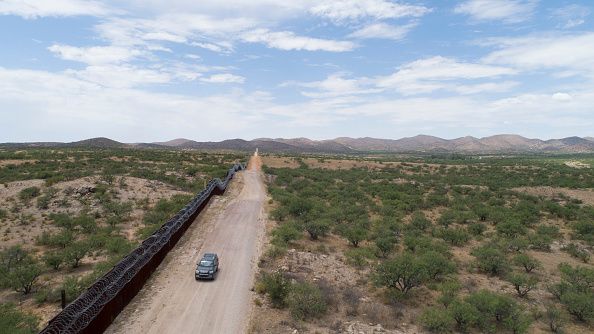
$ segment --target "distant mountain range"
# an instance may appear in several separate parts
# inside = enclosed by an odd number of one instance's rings
[[[477,138],[469,136],[449,140],[427,135],[421,135],[394,140],[390,139],[341,137],[329,140],[312,140],[305,138],[284,139],[280,138],[260,138],[248,141],[241,139],[233,139],[216,142],[199,142],[187,139],[181,138],[165,142],[145,143],[122,143],[106,138],[95,138],[69,143],[46,142],[28,143],[3,143],[0,147],[86,147],[115,148],[119,147],[164,148],[215,150],[253,151],[257,148],[263,152],[346,153],[375,152],[391,152],[395,153],[416,152],[438,153],[443,152],[476,153],[587,153],[594,152],[594,137],[571,137],[547,140],[531,139],[516,135],[504,134],[481,138]]]

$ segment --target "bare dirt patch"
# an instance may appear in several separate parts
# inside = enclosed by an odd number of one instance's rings
[[[0,168],[3,167],[11,165],[19,165],[27,163],[36,163],[37,161],[38,160],[34,160],[20,159],[22,160],[16,159],[10,159],[6,160],[0,160]]]
[[[580,200],[585,204],[594,205],[594,189],[573,189],[556,187],[544,186],[537,186],[535,187],[525,187],[513,188],[512,190],[526,193],[537,196],[542,196],[553,199],[558,197],[559,194]]]
[[[585,163],[578,161],[568,161],[564,162],[564,166],[565,165],[572,168],[580,169],[585,168],[589,168],[591,167],[590,164]]]

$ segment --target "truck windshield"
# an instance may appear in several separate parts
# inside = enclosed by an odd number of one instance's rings
[[[212,261],[205,260],[201,260],[199,264],[199,266],[205,267],[209,267],[213,265]]]

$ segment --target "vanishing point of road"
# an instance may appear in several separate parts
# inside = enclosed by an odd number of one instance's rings
[[[251,307],[251,292],[265,224],[264,204],[266,199],[266,192],[261,171],[261,161],[257,153],[250,160],[247,170],[236,174],[225,195],[213,198],[212,202],[206,210],[199,215],[176,246],[168,255],[139,293],[115,320],[105,333],[160,333],[246,333]],[[204,252],[217,252],[220,258],[220,271],[215,281],[195,281],[194,274],[196,263]]]

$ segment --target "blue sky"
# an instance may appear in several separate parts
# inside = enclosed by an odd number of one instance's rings
[[[513,133],[542,139],[594,135],[594,34],[592,1],[496,0],[391,1],[387,0],[305,0],[301,1],[257,0],[199,1],[183,0],[0,0],[0,142],[31,141],[72,141],[101,135],[125,142],[158,141],[182,137],[198,140],[219,140],[231,138],[292,137],[327,139],[341,136],[395,138],[425,134],[448,138]]]

